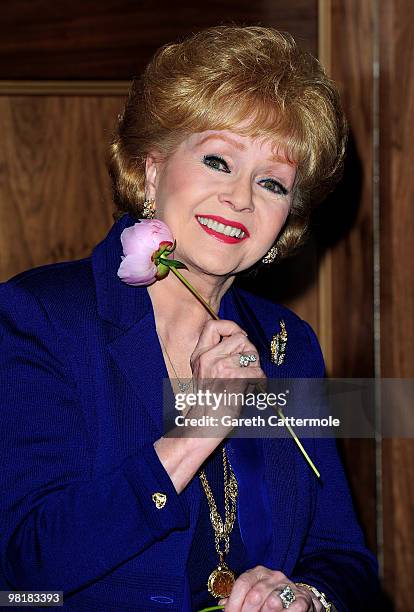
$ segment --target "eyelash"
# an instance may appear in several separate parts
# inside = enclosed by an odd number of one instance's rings
[[[203,158],[203,163],[207,166],[211,168],[216,171],[222,171],[226,173],[231,173],[227,163],[221,156],[217,155],[205,155]],[[259,184],[263,183],[270,182],[274,185],[277,190],[265,187],[263,188],[277,195],[281,195],[285,196],[288,194],[288,190],[279,182],[271,178],[265,178],[260,180]],[[218,167],[216,167],[210,163],[208,162],[215,161],[225,167],[223,170]]]

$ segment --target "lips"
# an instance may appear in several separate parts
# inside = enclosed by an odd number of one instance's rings
[[[235,244],[247,239],[250,235],[246,227],[241,223],[215,215],[197,215],[196,219],[204,231],[210,235],[223,242],[231,244]]]

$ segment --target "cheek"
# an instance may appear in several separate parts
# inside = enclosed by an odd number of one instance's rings
[[[267,234],[271,237],[275,237],[275,235],[279,233],[284,225],[289,214],[290,208],[288,204],[286,205],[281,205],[274,210],[268,213],[265,218],[262,222],[262,226]]]
[[[174,167],[176,168],[167,170],[163,175],[158,186],[159,197],[168,198],[174,197],[174,194],[179,192],[185,188],[188,181],[188,173],[185,172],[183,168],[179,167]]]
[[[167,204],[168,208],[172,207],[183,213],[187,212],[200,202],[211,194],[212,185],[203,172],[196,168],[189,169],[188,165],[183,164],[182,166],[173,168],[169,171],[165,173],[159,183],[157,193],[158,197]]]

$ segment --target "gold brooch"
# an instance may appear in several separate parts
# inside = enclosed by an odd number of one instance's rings
[[[152,495],[152,498],[158,510],[164,507],[166,503],[167,497],[164,493],[157,492]]]
[[[271,359],[272,363],[278,366],[282,365],[284,361],[288,336],[284,319],[279,321],[280,328],[280,332],[275,333],[272,338],[270,345]]]

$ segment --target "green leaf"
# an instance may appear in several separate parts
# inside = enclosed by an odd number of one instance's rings
[[[184,269],[188,270],[187,266],[183,263],[178,260],[169,260],[171,264],[171,267]]]
[[[179,268],[188,270],[187,266],[178,260],[168,259],[162,258],[164,257],[160,257],[158,261],[162,264],[169,267],[174,268]]]

